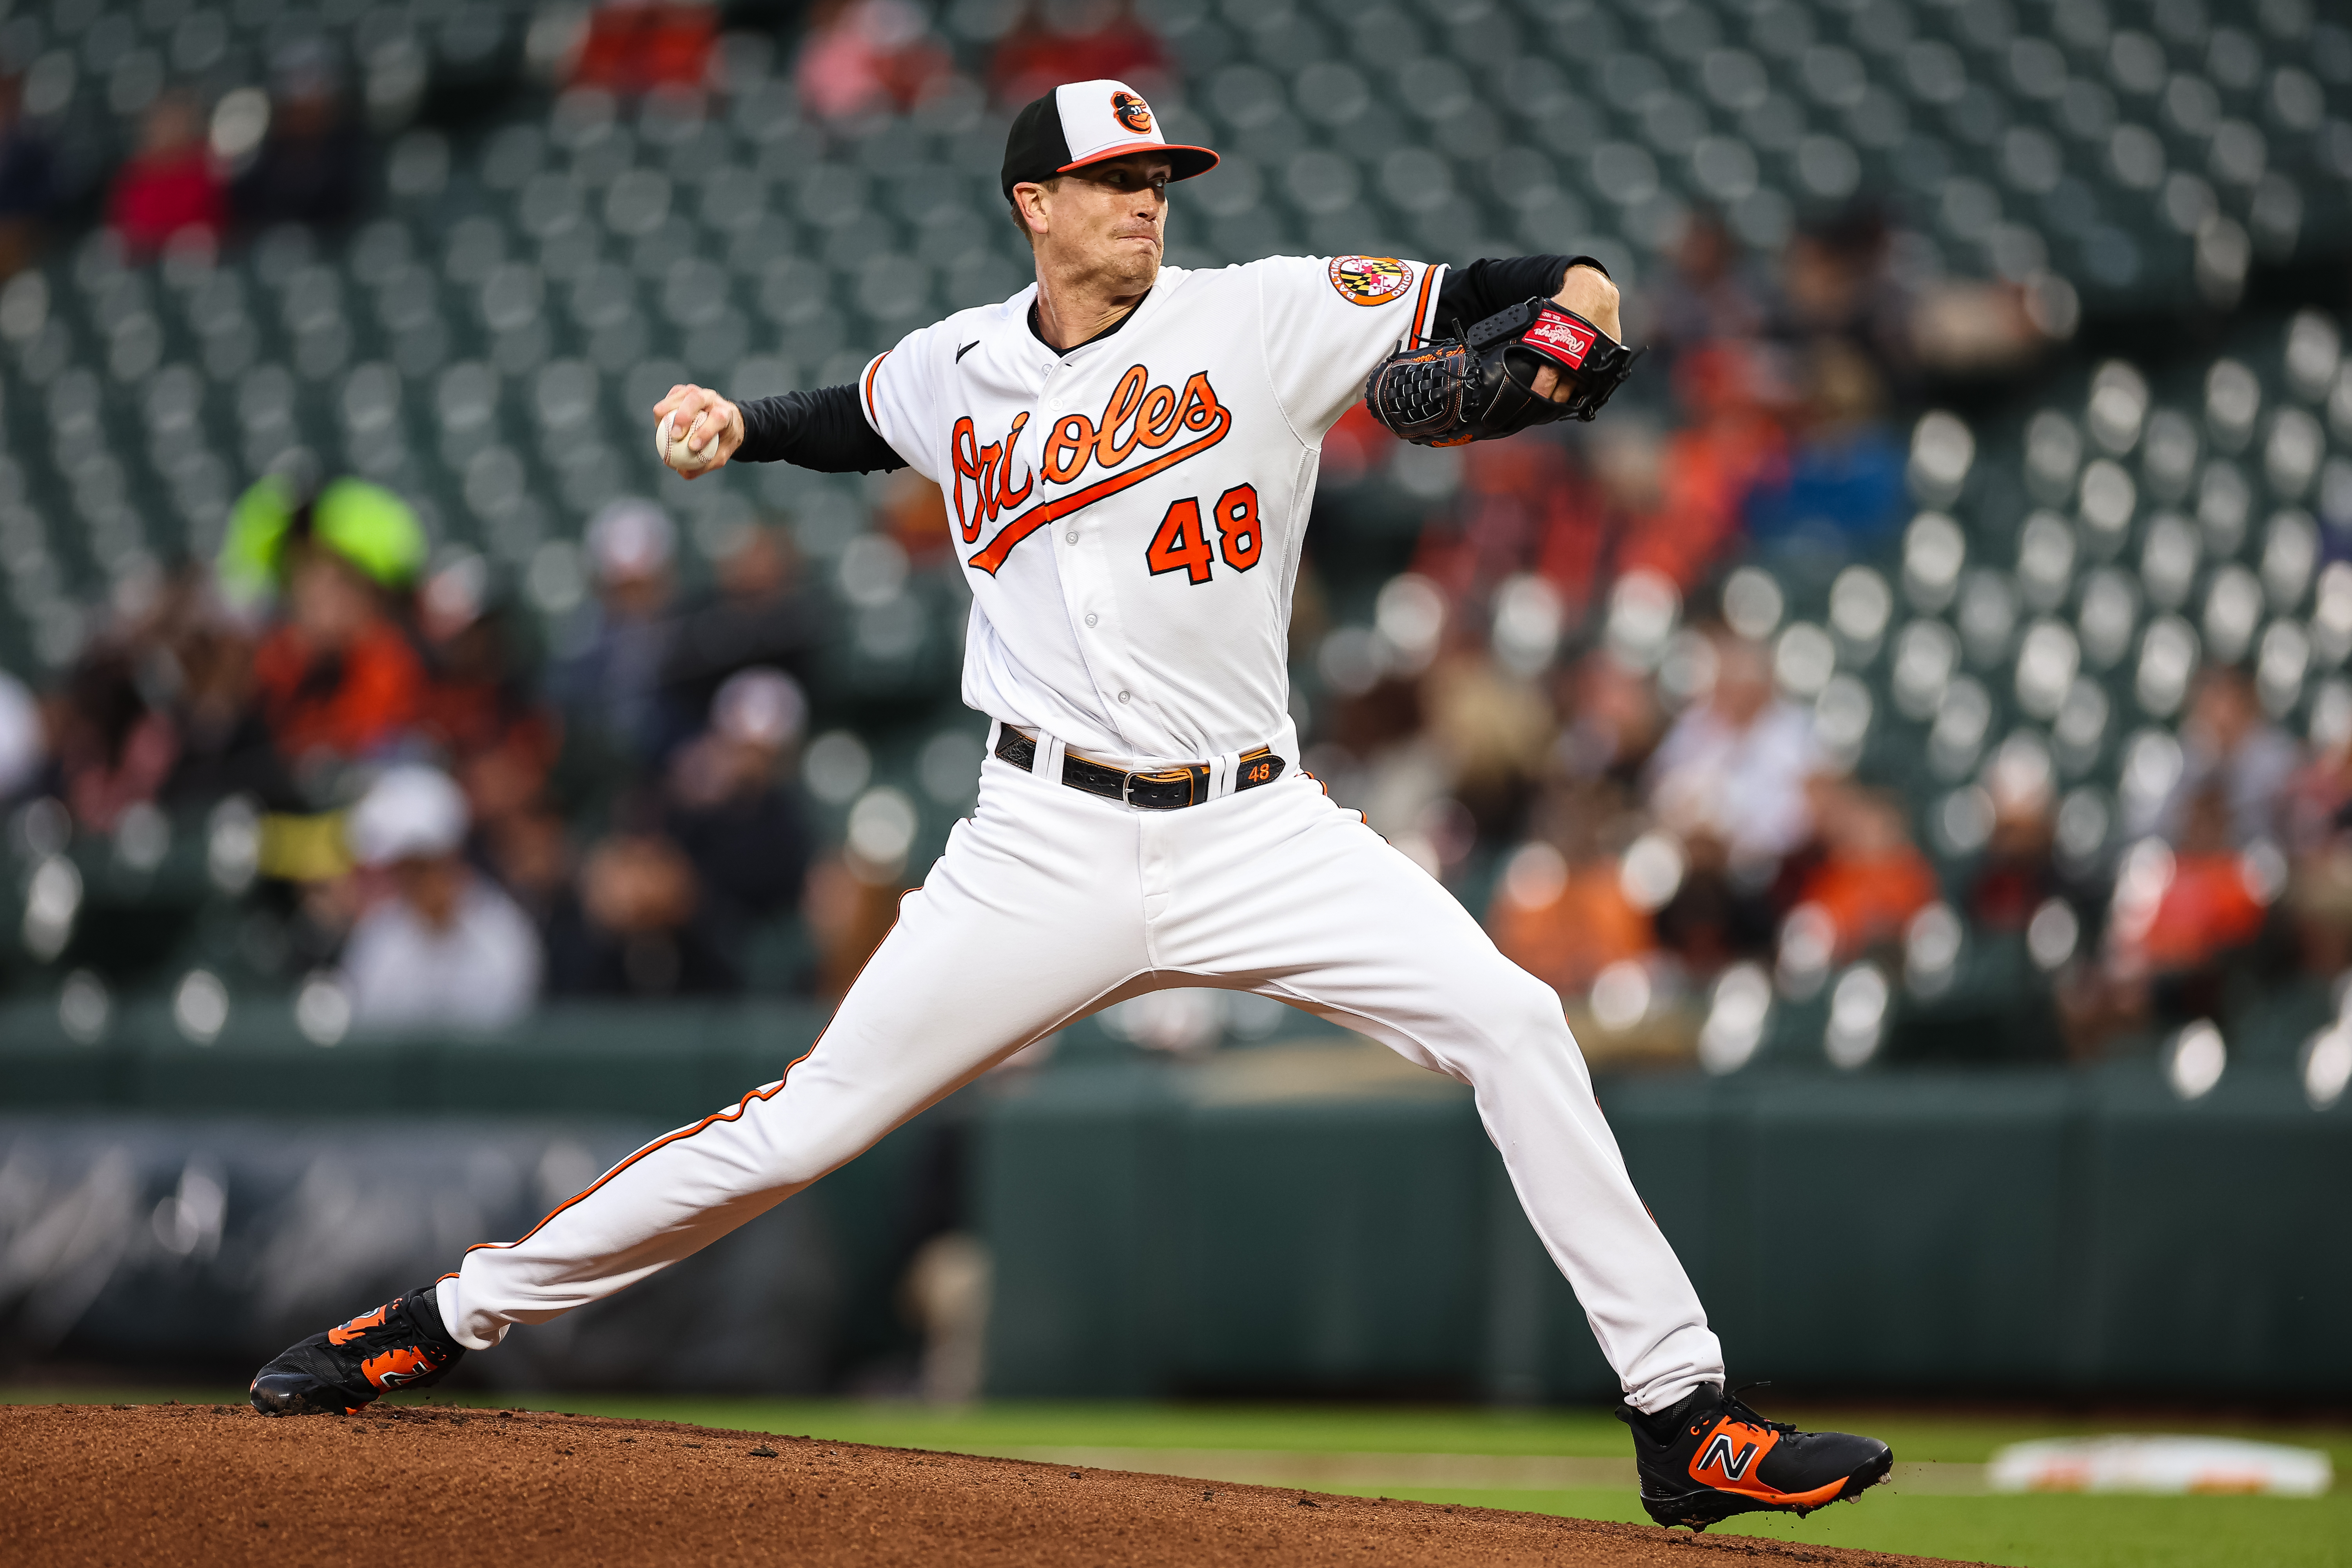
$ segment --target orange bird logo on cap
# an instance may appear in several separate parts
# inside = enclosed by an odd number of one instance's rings
[[[1150,133],[1152,126],[1151,113],[1146,102],[1138,95],[1130,91],[1119,90],[1111,94],[1111,104],[1114,115],[1121,125],[1138,135]]]

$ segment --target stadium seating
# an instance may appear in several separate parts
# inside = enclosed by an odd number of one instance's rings
[[[759,510],[782,510],[853,633],[825,672],[819,713],[873,708],[854,785],[816,791],[835,832],[867,784],[895,787],[919,810],[919,858],[961,807],[973,722],[951,700],[961,588],[864,531],[869,487],[774,465],[685,486],[663,475],[644,437],[648,406],[674,380],[704,380],[741,396],[840,382],[913,325],[1018,288],[1028,257],[992,189],[1005,119],[966,82],[913,110],[821,128],[803,116],[775,51],[726,47],[717,92],[525,94],[490,119],[413,125],[384,142],[374,215],[341,238],[278,227],[218,253],[193,246],[136,266],[94,231],[1,288],[0,665],[40,675],[68,666],[104,603],[135,603],[173,558],[211,554],[237,491],[291,451],[389,483],[415,500],[442,555],[478,551],[551,623],[581,602],[584,521],[615,493],[657,493],[707,558]],[[2252,265],[2341,256],[2352,240],[2352,34],[2304,0],[2267,0],[2225,13],[2189,1],[1654,0],[1436,0],[1420,6],[1171,0],[1150,10],[1182,69],[1156,102],[1171,139],[1208,141],[1227,156],[1178,212],[1171,258],[1211,266],[1284,249],[1391,251],[1455,259],[1533,249],[1587,250],[1638,279],[1702,202],[1759,250],[1866,193],[1921,237],[1904,267],[2069,289],[2087,313],[2235,304]],[[2352,522],[2352,396],[2330,317],[2245,319],[2220,356],[2084,365],[2044,406],[2009,417],[1921,419],[1910,459],[1920,515],[1880,557],[1838,567],[1759,556],[1738,580],[1765,600],[1781,679],[1866,776],[1901,788],[1948,877],[1982,847],[1991,758],[2055,770],[2065,854],[2111,863],[2178,772],[2180,697],[2200,659],[2252,660],[2272,710],[2301,731],[2352,728],[2352,572],[2322,569],[2321,527]],[[0,23],[0,53],[25,64],[27,100],[95,177],[166,75],[217,100],[307,28],[342,46],[383,123],[536,47],[524,7],[145,4],[31,11]],[[237,982],[255,936],[215,821],[173,824],[145,870],[122,846],[75,846],[77,918],[156,921],[160,973],[202,964]],[[1947,1011],[2054,966],[1962,935],[1953,991],[1900,1005]],[[46,850],[18,836],[27,900]],[[985,6],[944,9],[950,34]],[[36,984],[21,955],[0,984]]]

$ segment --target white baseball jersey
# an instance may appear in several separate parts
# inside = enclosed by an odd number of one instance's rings
[[[940,485],[975,603],[967,638],[963,699],[972,708],[1107,761],[1136,768],[1213,759],[1271,743],[1296,759],[1287,713],[1287,632],[1294,581],[1315,489],[1321,441],[1388,352],[1432,333],[1444,268],[1384,258],[1276,258],[1209,272],[1165,267],[1146,299],[1113,334],[1064,353],[1047,346],[1028,325],[1036,287],[917,331],[866,367],[858,391],[870,425],[912,468]]]
[[[1723,1377],[1721,1350],[1681,1264],[1633,1187],[1554,992],[1509,963],[1447,891],[1298,770],[1234,791],[1231,760],[1265,743],[1296,759],[1286,699],[1288,609],[1323,437],[1388,351],[1432,332],[1442,268],[1360,257],[1272,259],[1213,272],[1170,268],[1116,333],[1063,353],[1038,341],[1027,321],[1035,289],[917,331],[867,366],[857,390],[872,428],[916,469],[940,484],[974,599],[963,693],[972,707],[1040,736],[1031,767],[984,758],[978,798],[809,1053],[735,1104],[646,1145],[516,1243],[476,1247],[437,1289],[438,1310],[459,1342],[478,1349],[646,1278],[788,1197],[1013,1053],[1108,1005],[1171,985],[1209,985],[1269,996],[1370,1036],[1412,1061],[1465,1082],[1538,1237],[1572,1285],[1629,1400],[1653,1413]],[[1150,811],[1066,787],[1052,759],[1058,745],[1131,768],[1208,762],[1210,795],[1189,809]]]

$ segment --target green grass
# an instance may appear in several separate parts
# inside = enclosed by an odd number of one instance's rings
[[[950,1411],[901,1404],[730,1398],[459,1394],[457,1400],[658,1419],[884,1446],[985,1453],[1057,1447],[1620,1457],[1627,1453],[1622,1427],[1601,1410],[1503,1411],[1475,1408],[1005,1402]],[[1756,1515],[1715,1531],[2038,1568],[2352,1568],[2352,1490],[2317,1499],[1942,1496],[1888,1489],[1803,1520]],[[2186,1430],[2292,1443],[2328,1450],[2341,1477],[2352,1478],[2352,1426],[2195,1419],[2071,1418],[2055,1415],[1786,1408],[1767,1403],[1767,1414],[1885,1436],[1904,1460],[1980,1463],[2000,1444],[2034,1437],[2116,1430]],[[1629,1492],[1387,1489],[1386,1496],[1634,1522],[1643,1518]],[[236,1402],[242,1394],[216,1389],[26,1388],[0,1389],[0,1402]]]

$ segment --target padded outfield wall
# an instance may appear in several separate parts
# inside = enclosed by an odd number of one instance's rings
[[[1171,1062],[1075,1049],[1044,1070],[983,1082],[743,1234],[722,1254],[604,1308],[593,1335],[483,1362],[501,1381],[700,1386],[712,1364],[677,1349],[695,1337],[755,1348],[761,1386],[810,1391],[908,1346],[895,1274],[927,1226],[976,1226],[994,1255],[989,1386],[1002,1395],[1379,1394],[1524,1400],[1605,1397],[1612,1384],[1570,1296],[1526,1226],[1465,1089],[1342,1037]],[[2052,1395],[2076,1392],[2340,1400],[2352,1393],[2352,1100],[2315,1112],[2284,1065],[2234,1067],[2203,1100],[2179,1101],[2150,1061],[2086,1070],[1780,1072],[1603,1079],[1600,1090],[1639,1187],[1698,1280],[1738,1377],[1797,1388]],[[462,1244],[525,1228],[544,1203],[649,1135],[728,1103],[806,1047],[814,1015],[608,1009],[551,1016],[510,1039],[311,1046],[289,1029],[235,1028],[197,1047],[161,1021],[125,1016],[102,1045],[78,1045],[19,1013],[0,1038],[0,1357],[225,1365],[356,1298],[405,1287]]]

